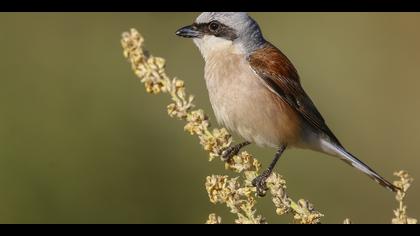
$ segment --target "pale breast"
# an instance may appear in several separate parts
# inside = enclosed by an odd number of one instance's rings
[[[298,141],[299,137],[299,122],[296,113],[278,97],[266,88],[252,70],[243,55],[232,53],[215,53],[207,58],[205,69],[205,77],[211,104],[218,122],[225,126],[230,130],[242,136],[244,139],[262,146],[278,147],[282,144],[292,145]]]

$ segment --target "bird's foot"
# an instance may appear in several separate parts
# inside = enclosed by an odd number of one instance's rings
[[[229,146],[231,147],[224,148],[221,152],[221,159],[226,162],[227,160],[228,162],[231,158],[239,153],[240,149],[238,146]]]
[[[250,144],[250,142],[244,142],[236,145],[225,148],[221,150],[220,154],[223,161],[228,161],[234,156],[238,154],[242,148]]]
[[[267,169],[260,175],[255,178],[252,182],[252,185],[257,188],[256,189],[258,196],[263,197],[266,195],[266,191],[268,190],[266,183],[267,178],[271,175],[271,170]]]

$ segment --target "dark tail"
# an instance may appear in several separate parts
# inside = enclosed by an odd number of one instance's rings
[[[388,181],[382,177],[368,166],[361,161],[346,150],[343,147],[329,143],[331,149],[335,149],[334,150],[337,156],[350,165],[356,168],[361,171],[367,175],[372,179],[384,187],[394,192],[401,190],[400,188],[392,184]]]

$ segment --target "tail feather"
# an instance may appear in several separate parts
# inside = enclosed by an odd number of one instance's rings
[[[337,156],[348,164],[352,166],[361,171],[367,175],[372,179],[384,187],[394,192],[401,190],[400,188],[392,184],[373,170],[372,169],[346,150],[340,145],[335,145],[328,142],[329,149],[331,150],[331,149],[335,151],[336,156]]]

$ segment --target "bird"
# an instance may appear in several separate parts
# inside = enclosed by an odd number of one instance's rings
[[[267,189],[266,181],[273,171],[277,162],[285,150],[291,148],[298,148],[314,150],[340,159],[359,170],[384,187],[394,192],[401,190],[381,176],[367,165],[347,151],[327,125],[323,117],[309,96],[302,87],[298,73],[291,61],[276,47],[264,38],[260,26],[247,12],[202,12],[193,23],[177,30],[175,34],[185,38],[191,38],[205,60],[204,75],[211,105],[218,123],[242,137],[245,141],[224,150],[221,154],[224,160],[228,160],[239,153],[242,148],[252,143],[262,147],[274,148],[277,150],[271,163],[268,168],[252,181],[258,195],[264,196]]]

